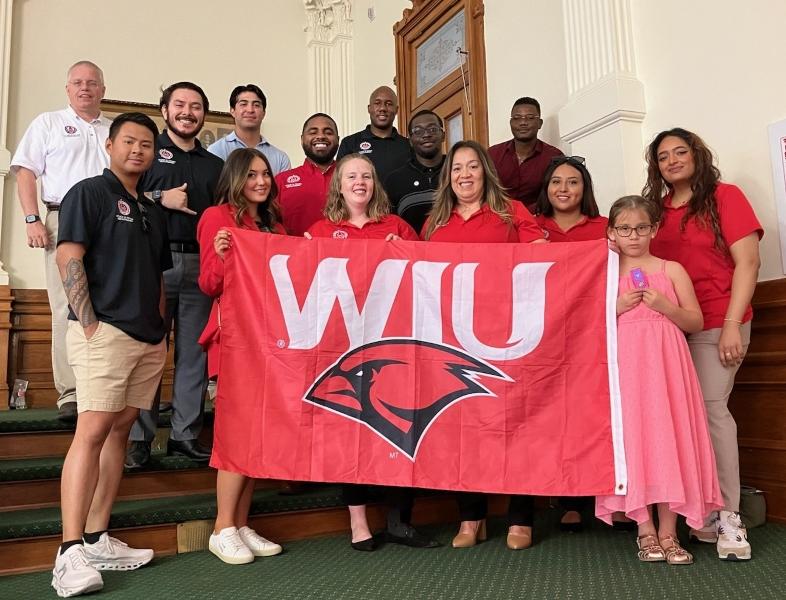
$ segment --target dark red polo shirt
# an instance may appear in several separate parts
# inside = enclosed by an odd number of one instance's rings
[[[671,194],[664,198],[663,218],[659,229],[650,246],[651,253],[660,258],[679,262],[687,271],[693,283],[704,318],[704,330],[722,327],[730,299],[734,264],[730,255],[715,248],[715,239],[711,228],[700,223],[694,218],[687,220],[684,232],[680,230],[681,222],[687,210],[687,205],[675,208],[671,206]],[[722,238],[727,247],[754,232],[761,238],[763,230],[749,202],[741,190],[734,185],[719,182],[715,194]],[[748,306],[742,319],[745,323],[752,318],[752,308]]]
[[[533,211],[542,185],[545,172],[552,158],[563,154],[561,150],[537,139],[533,154],[520,164],[515,151],[514,140],[510,140],[493,146],[489,148],[489,153],[494,163],[502,184],[507,190],[509,196],[524,203],[529,210]]]
[[[545,238],[552,242],[590,241],[600,239],[607,239],[608,218],[601,216],[590,218],[585,216],[577,223],[567,230],[562,230],[558,224],[551,217],[547,217],[543,215],[539,215],[534,218],[543,231]]]
[[[303,165],[280,173],[275,178],[279,191],[279,202],[284,227],[290,235],[301,236],[314,223],[324,218],[323,211],[326,201],[330,180],[335,169],[335,162],[324,172],[314,163],[307,158]]]
[[[414,230],[402,219],[395,215],[387,215],[378,221],[370,221],[360,227],[346,221],[335,223],[325,218],[313,224],[308,230],[309,234],[313,237],[325,237],[337,239],[383,239],[392,233],[407,241],[419,241],[418,237]]]
[[[446,224],[436,229],[428,241],[491,243],[505,243],[528,242],[543,239],[543,233],[530,213],[521,203],[511,201],[512,215],[512,223],[506,223],[484,203],[480,209],[466,220],[454,210]],[[428,219],[421,233],[421,238],[425,239],[423,235],[428,226]]]

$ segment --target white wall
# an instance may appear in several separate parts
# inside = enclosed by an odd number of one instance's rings
[[[562,3],[555,0],[485,0],[485,33],[489,134],[489,141],[492,145],[511,138],[509,119],[511,108],[516,99],[523,96],[534,97],[539,101],[544,122],[540,136],[543,140],[567,150],[560,141],[557,118],[558,111],[568,100]]]
[[[156,0],[138,0],[106,16],[112,4],[101,0],[70,0],[62,3],[49,0],[14,1],[9,110],[9,148],[13,151],[30,121],[41,112],[59,109],[67,105],[64,86],[67,67],[78,60],[89,59],[101,66],[105,74],[108,98],[157,104],[161,88],[179,80],[192,80],[204,88],[215,110],[228,110],[228,96],[235,84],[256,82],[268,96],[268,109],[262,132],[275,144],[288,152],[294,165],[303,161],[299,138],[302,121],[307,115],[307,70],[304,28],[306,21],[302,0],[225,0],[220,3],[204,0],[173,4]],[[8,177],[5,194],[1,256],[14,288],[45,288],[41,250],[28,249],[13,177]]]
[[[767,125],[786,117],[786,78],[784,74],[786,39],[783,35],[783,25],[786,21],[786,2],[771,0],[750,0],[744,4],[723,0],[658,0],[633,0],[633,22],[639,79],[644,83],[647,111],[643,127],[645,144],[661,131],[678,125],[695,132],[716,152],[723,179],[738,185],[745,191],[766,231],[761,246],[763,262],[760,279],[778,278],[782,274],[767,132]]]

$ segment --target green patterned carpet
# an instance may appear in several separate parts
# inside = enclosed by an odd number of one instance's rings
[[[755,559],[746,563],[728,563],[717,560],[712,545],[690,546],[696,557],[694,566],[670,567],[663,563],[641,564],[636,558],[633,533],[618,533],[599,525],[581,534],[559,533],[553,523],[557,516],[548,512],[536,525],[536,545],[527,551],[511,552],[504,547],[504,524],[493,522],[490,541],[465,551],[445,547],[432,550],[417,550],[388,544],[372,554],[353,551],[344,536],[288,543],[284,554],[241,566],[224,565],[207,551],[163,558],[134,573],[104,573],[105,591],[93,597],[110,600],[283,599],[357,600],[361,599],[400,600],[452,600],[542,598],[547,599],[714,599],[783,599],[786,595],[786,528],[771,524],[751,531]],[[48,572],[0,578],[0,599],[55,598]],[[448,545],[454,532],[454,527],[424,528]]]

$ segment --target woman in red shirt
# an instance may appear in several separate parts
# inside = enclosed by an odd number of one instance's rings
[[[487,151],[475,141],[462,141],[455,144],[447,154],[433,208],[421,234],[424,240],[445,242],[526,243],[545,243],[543,233],[523,203],[509,199],[505,194]],[[452,544],[454,548],[470,547],[486,538],[485,518],[487,514],[488,502],[486,494],[461,492],[457,496],[461,521],[459,533],[454,537]],[[534,516],[534,498],[530,496],[511,496],[508,513],[507,547],[514,550],[528,548],[532,543],[532,528]]]
[[[355,153],[346,156],[338,162],[331,180],[324,212],[326,218],[312,225],[305,234],[306,238],[323,237],[338,239],[373,239],[418,241],[418,235],[401,217],[389,214],[390,207],[388,198],[378,179],[374,166],[368,158],[360,154]],[[384,537],[386,541],[415,547],[428,548],[439,546],[438,542],[420,534],[410,524],[413,499],[412,489],[407,488],[388,488],[383,492],[390,507],[387,516],[387,529]],[[362,551],[374,551],[377,547],[377,541],[370,531],[366,514],[366,505],[371,498],[372,486],[345,484],[342,488],[342,495],[350,513],[351,537],[351,548]]]
[[[278,192],[267,158],[257,149],[238,149],[228,157],[219,179],[216,190],[218,205],[206,209],[198,222],[197,233],[200,249],[200,267],[199,284],[202,291],[215,298],[209,321],[199,341],[208,353],[208,372],[211,377],[217,376],[220,351],[220,296],[223,290],[225,252],[231,247],[231,228],[239,228],[268,233],[285,234],[276,200]],[[213,452],[210,465],[217,469],[217,516],[213,534],[210,536],[209,549],[224,562],[231,564],[242,564],[252,562],[255,556],[270,556],[281,553],[282,547],[260,536],[247,524],[254,486],[254,479],[228,469],[222,454],[221,434],[224,430],[220,425],[223,415],[239,409],[231,400],[222,398],[216,405]]]
[[[591,176],[585,166],[583,157],[573,156],[559,156],[551,160],[544,176],[544,182],[536,206],[536,221],[543,231],[546,238],[551,242],[586,241],[606,239],[608,218],[601,216],[595,200]]]
[[[653,254],[661,258],[680,262],[691,277],[704,317],[704,331],[688,336],[689,345],[702,388],[725,508],[711,517],[702,529],[691,531],[691,537],[716,545],[720,559],[743,560],[752,557],[746,531],[739,517],[740,482],[736,424],[727,406],[736,373],[743,359],[750,340],[751,300],[756,284],[760,264],[759,243],[763,230],[749,202],[738,187],[720,181],[720,172],[713,164],[711,151],[697,135],[678,127],[658,134],[647,149],[648,176],[643,195],[663,206],[663,221],[651,247]]]

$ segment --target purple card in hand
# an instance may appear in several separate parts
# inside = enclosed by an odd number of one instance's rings
[[[639,268],[635,268],[630,271],[630,275],[634,286],[637,289],[644,289],[648,287],[648,281],[647,277],[643,271]]]

